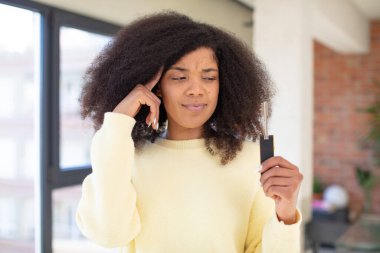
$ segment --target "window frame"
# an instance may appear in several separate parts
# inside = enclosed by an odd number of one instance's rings
[[[110,36],[114,36],[121,26],[58,8],[28,0],[0,0],[0,4],[3,4],[32,11],[40,14],[41,18],[40,52],[41,66],[40,72],[41,76],[40,103],[40,133],[40,170],[38,176],[35,181],[40,183],[37,194],[41,201],[38,204],[39,216],[39,231],[35,236],[36,252],[41,253],[52,253],[53,226],[52,215],[53,210],[52,203],[52,194],[54,190],[65,187],[81,184],[86,176],[91,173],[91,167],[87,166],[67,168],[63,171],[60,167],[60,135],[59,80],[60,60],[59,35],[60,27],[65,26],[75,28],[89,32]],[[253,11],[254,9],[244,4],[243,6]],[[234,0],[236,2],[242,4],[242,2]]]
[[[86,166],[61,169],[59,164],[60,144],[60,122],[59,93],[60,85],[59,81],[60,59],[59,31],[62,26],[74,28],[89,32],[113,37],[121,27],[118,25],[92,18],[79,14],[36,2],[25,0],[0,0],[0,4],[3,4],[39,13],[41,17],[40,57],[41,61],[40,72],[41,77],[40,102],[40,118],[38,119],[40,123],[40,170],[35,182],[40,182],[37,193],[40,199],[39,206],[34,210],[40,210],[38,215],[39,219],[39,231],[35,236],[36,252],[52,253],[53,228],[52,211],[53,213],[52,198],[53,190],[65,187],[81,184],[85,177],[91,173],[91,166]]]
[[[50,180],[52,184],[58,188],[80,184],[83,180],[90,172],[91,166],[87,165],[66,168],[63,170],[60,166],[60,110],[59,106],[60,100],[60,82],[59,84],[60,76],[60,47],[59,43],[60,39],[60,27],[67,27],[79,29],[84,31],[107,36],[113,36],[121,27],[91,18],[61,10],[56,9],[52,16],[52,37],[53,41],[52,46],[52,92],[50,97],[52,98],[51,104],[51,120],[53,124],[53,129],[58,131],[53,131],[51,136],[52,144],[52,167]]]

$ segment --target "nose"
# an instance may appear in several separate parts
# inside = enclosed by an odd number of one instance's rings
[[[194,79],[189,82],[189,85],[186,91],[186,94],[190,96],[199,96],[204,94],[205,92],[203,85],[200,80],[194,80]]]

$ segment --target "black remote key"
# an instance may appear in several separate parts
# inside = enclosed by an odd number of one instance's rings
[[[268,124],[267,120],[268,116],[268,106],[267,102],[264,102],[262,106],[262,115],[263,125],[264,135],[260,137],[260,157],[261,163],[262,163],[269,158],[274,156],[274,146],[273,135],[268,135]]]
[[[261,163],[262,163],[269,158],[274,156],[274,148],[273,139],[273,135],[269,135],[267,140],[266,138],[265,140],[264,136],[260,136],[260,158]]]

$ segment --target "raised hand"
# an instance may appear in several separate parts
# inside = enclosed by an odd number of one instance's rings
[[[277,217],[281,220],[286,224],[291,224],[296,222],[296,207],[298,195],[303,176],[299,171],[298,167],[297,167],[285,159],[279,156],[275,156],[265,160],[262,164],[262,168],[259,172],[261,173],[260,181],[266,196],[273,198],[275,201]]]
[[[114,108],[113,112],[121,113],[133,117],[140,111],[142,105],[149,105],[150,111],[146,119],[146,123],[150,126],[153,123],[152,127],[157,130],[158,129],[159,107],[162,101],[152,92],[152,88],[153,89],[160,79],[162,74],[163,68],[161,67],[160,69],[150,81],[145,84],[137,84],[133,90]]]

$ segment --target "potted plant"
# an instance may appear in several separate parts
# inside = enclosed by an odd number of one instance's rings
[[[370,115],[370,123],[369,121],[370,129],[368,135],[364,138],[363,143],[365,143],[367,147],[371,147],[374,161],[373,164],[375,165],[371,168],[380,168],[380,81],[375,81],[377,100],[370,106],[362,110]],[[365,201],[364,212],[369,213],[372,211],[372,203],[371,192],[374,187],[377,183],[378,179],[375,174],[375,171],[370,169],[365,169],[360,166],[356,166],[356,178],[358,183],[364,191],[365,197]]]
[[[324,188],[320,180],[316,177],[314,177],[313,182],[313,200],[322,200],[323,196],[322,198],[323,194]]]
[[[379,81],[375,81],[376,89],[377,89],[375,92],[377,96],[377,100],[370,106],[366,108],[365,109],[364,111],[369,114],[371,118],[369,124],[370,122],[370,130],[368,135],[366,136],[365,141],[366,142],[371,146],[374,158],[374,162],[376,167],[380,167],[380,83]]]
[[[359,184],[363,190],[365,195],[364,210],[365,213],[371,213],[372,211],[372,193],[371,195],[372,190],[376,184],[376,178],[370,170],[366,170],[359,167],[356,167],[356,178]]]

